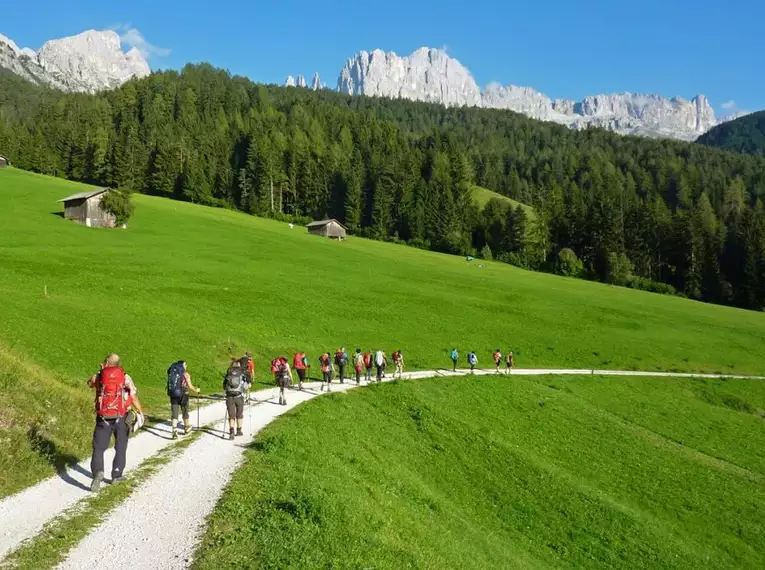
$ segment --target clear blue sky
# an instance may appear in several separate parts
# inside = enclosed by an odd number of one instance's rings
[[[257,81],[281,83],[287,75],[301,73],[308,78],[317,70],[331,88],[345,60],[359,50],[380,48],[406,54],[421,46],[443,47],[470,69],[480,86],[492,81],[531,86],[553,97],[579,98],[590,94],[619,91],[652,92],[689,98],[698,93],[706,94],[719,114],[724,103],[748,110],[765,109],[765,2],[761,0],[648,0],[636,1],[606,0],[454,1],[338,1],[327,3],[311,0],[234,1],[168,0],[137,0],[115,2],[100,0],[39,0],[32,2],[15,2],[1,11],[0,31],[22,47],[38,48],[47,39],[71,35],[87,29],[136,28],[148,43],[171,52],[155,51],[149,61],[153,68],[179,68],[186,62],[206,61]]]

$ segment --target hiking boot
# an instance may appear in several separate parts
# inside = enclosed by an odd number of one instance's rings
[[[192,430],[192,428],[190,425],[186,425],[184,429],[184,435],[188,435]]]
[[[240,428],[239,427],[236,431],[236,436],[242,436],[244,435],[242,429]]]
[[[94,477],[92,481],[90,487],[91,492],[95,493],[99,491],[101,484],[103,481],[104,476],[102,472],[97,472]]]
[[[113,477],[111,483],[113,484],[117,484],[125,482],[127,479],[123,476],[121,475],[117,477]]]
[[[176,429],[173,429],[172,432],[171,438],[174,440],[178,439],[178,434]]]
[[[232,429],[230,429],[229,434],[229,440],[234,440],[235,436],[234,434],[234,430]]]
[[[282,401],[281,404],[281,405],[285,405],[286,406],[287,404],[286,399]]]

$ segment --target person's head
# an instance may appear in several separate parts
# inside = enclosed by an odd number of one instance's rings
[[[509,355],[512,356],[513,354],[512,350],[511,352],[510,350]]]
[[[359,353],[361,353],[361,349],[359,348],[357,348],[356,351],[357,355]]]
[[[118,354],[114,353],[110,353],[104,361],[104,367],[120,366],[120,359]]]
[[[238,360],[234,360],[231,365],[233,369],[234,368],[241,368],[241,364]]]
[[[251,358],[252,358],[252,353],[249,351],[248,350],[245,354],[246,357]]]
[[[500,350],[501,349],[497,348],[496,347],[495,352],[500,352]]]

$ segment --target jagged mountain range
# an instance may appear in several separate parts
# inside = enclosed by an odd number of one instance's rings
[[[151,71],[147,62],[136,48],[123,53],[119,35],[113,31],[98,31],[90,30],[74,36],[48,41],[37,51],[27,48],[20,48],[8,38],[0,34],[0,67],[6,68],[34,83],[47,85],[67,91],[94,92],[118,87],[133,77],[143,77],[149,75]]]
[[[619,133],[693,140],[715,126],[740,115],[718,119],[705,96],[699,95],[690,100],[632,93],[603,94],[587,97],[580,101],[561,99],[553,100],[532,88],[492,83],[481,89],[467,68],[442,50],[423,47],[406,56],[380,50],[358,52],[344,64],[337,81],[337,90],[352,95],[379,96],[423,101],[452,106],[470,106],[512,110],[537,119],[557,122],[578,130],[593,126],[606,128]],[[94,92],[118,87],[131,78],[148,76],[152,70],[136,48],[123,52],[117,32],[89,30],[78,35],[46,42],[39,51],[19,47],[11,40],[0,34],[0,65],[33,82],[68,91]],[[285,85],[309,88],[303,75],[287,77]],[[316,90],[327,87],[315,73],[310,88]]]

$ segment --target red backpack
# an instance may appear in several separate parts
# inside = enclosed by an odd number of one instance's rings
[[[370,352],[365,352],[363,356],[363,360],[366,367],[367,368],[371,368],[372,364],[372,356]]]
[[[286,368],[287,360],[283,357],[277,357],[272,361],[271,366],[271,372],[276,373],[280,373],[284,372]]]
[[[100,373],[97,385],[97,391],[96,410],[98,417],[105,419],[113,419],[125,416],[128,408],[128,401],[125,390],[125,376],[124,371],[121,367],[115,366],[104,367]]]
[[[293,363],[293,368],[298,369],[305,369],[304,360],[305,355],[301,352],[297,352],[294,356]]]

